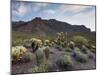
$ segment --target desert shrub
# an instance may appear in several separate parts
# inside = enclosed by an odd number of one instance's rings
[[[37,66],[34,68],[32,70],[33,73],[38,73],[41,72],[39,73],[44,72],[48,72],[47,66],[45,65],[39,65],[41,66]]]
[[[22,56],[27,50],[25,47],[21,46],[15,46],[14,48],[13,46],[11,51],[12,57],[12,61],[19,61],[22,57]]]
[[[52,64],[51,64],[47,62],[45,63],[40,65],[33,68],[32,71],[33,73],[37,73],[46,72],[50,71],[52,67]]]
[[[21,60],[19,61],[24,62],[25,62],[25,63],[30,61],[33,60],[33,54],[30,52],[25,52],[22,56]]]
[[[50,57],[49,53],[50,54],[49,46],[48,48],[47,46],[44,50],[45,56],[47,60],[48,60],[49,56]]]
[[[23,46],[27,48],[31,48],[31,44],[29,43],[25,43]]]
[[[41,51],[40,47],[35,53],[36,61],[37,65],[39,65],[43,63],[45,58],[44,57],[44,53],[42,49]]]
[[[96,46],[94,45],[90,46],[93,48],[91,49],[96,49]]]
[[[72,40],[74,41],[77,46],[79,46],[86,45],[84,46],[88,45],[88,41],[85,37],[81,36],[74,36]]]
[[[64,50],[63,49],[61,45],[56,45],[56,49],[58,49],[60,51]]]
[[[70,70],[72,68],[73,64],[73,62],[70,55],[65,55],[65,54],[61,56],[57,61],[58,62],[56,62],[59,67],[64,70]]]
[[[95,49],[96,48],[95,45],[95,41],[91,40],[89,40],[88,43],[87,47],[90,49],[92,48]]]
[[[95,46],[91,46],[90,50],[91,52],[96,53],[96,47]]]
[[[68,52],[72,52],[72,49],[69,47],[63,49],[65,50],[63,51]]]
[[[62,55],[68,55],[68,56],[72,55],[72,52],[64,52],[66,51],[62,52]]]
[[[76,53],[79,52],[81,51],[80,48],[76,47],[72,50]]]
[[[74,55],[73,55],[76,60],[82,63],[84,63],[88,61],[88,59],[87,55],[82,53],[79,48],[76,48],[74,51]]]
[[[75,43],[72,41],[71,40],[68,44],[68,48],[69,46],[72,50],[75,46]]]
[[[13,46],[23,45],[23,40],[21,39],[16,39],[18,40],[13,40],[12,42]]]
[[[96,53],[96,49],[91,48],[90,50],[92,53]]]
[[[88,54],[89,50],[84,44],[81,49],[82,52],[86,54]]]
[[[88,58],[93,59],[94,58],[94,54],[92,52],[88,52]]]

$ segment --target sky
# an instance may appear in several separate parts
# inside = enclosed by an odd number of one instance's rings
[[[12,15],[12,21],[29,21],[35,18],[36,17],[41,17],[43,19],[54,19],[65,22],[69,23],[73,25],[84,25],[88,28],[89,28],[93,31],[95,31],[95,6],[78,5],[65,4],[49,3],[45,3],[41,2],[43,3],[35,2],[29,2],[19,1],[15,1],[13,0],[12,3],[11,9]]]

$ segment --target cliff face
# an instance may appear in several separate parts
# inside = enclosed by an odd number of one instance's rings
[[[12,29],[17,31],[26,32],[35,32],[33,31],[37,32],[41,31],[47,33],[49,33],[62,32],[60,31],[65,32],[73,33],[76,32],[87,32],[87,33],[91,32],[89,28],[87,28],[83,25],[72,25],[68,23],[64,22],[58,21],[54,19],[45,20],[38,17],[34,18],[33,20],[26,22],[21,21],[17,22],[12,22]]]

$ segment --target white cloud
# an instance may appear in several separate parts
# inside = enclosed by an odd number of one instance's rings
[[[36,6],[43,7],[45,7],[49,4],[47,3],[35,3]]]
[[[23,5],[21,5],[18,9],[17,11],[19,15],[26,14],[28,11],[27,7],[26,7]]]
[[[57,12],[51,9],[47,9],[49,10],[44,10],[43,13],[50,14],[55,14]]]
[[[66,20],[64,21],[71,23],[71,24],[75,24],[78,25],[76,24],[80,25],[84,25],[89,28],[93,31],[95,30],[95,11],[93,9],[92,11],[80,13],[75,15],[71,17],[63,18],[64,19]]]
[[[12,14],[19,15],[19,16],[23,16],[29,12],[30,12],[31,7],[27,5],[26,5],[23,3],[22,3],[17,7],[16,6],[15,11],[13,8],[12,13]]]
[[[92,31],[96,30],[95,29],[95,11],[89,11],[91,12],[81,13],[75,16],[77,19],[77,16],[79,16],[78,21],[80,22],[76,22],[80,24],[81,23],[85,25],[87,26],[85,27],[91,28]]]
[[[33,11],[36,12],[40,10],[41,8],[45,8],[48,4],[49,3],[32,3],[33,5]]]
[[[61,5],[59,9],[57,9],[63,13],[69,12],[73,13],[77,13],[85,10],[86,9],[92,7],[90,6],[83,6],[79,5],[81,6],[77,5]]]
[[[59,9],[57,9],[57,12],[61,12],[59,13],[63,16],[58,15],[59,20],[67,22],[74,25],[74,24],[79,25],[84,25],[89,28],[93,31],[95,30],[95,11],[94,7],[90,6],[83,6],[79,5],[81,6],[77,5],[61,5]],[[91,8],[93,9],[88,9]]]

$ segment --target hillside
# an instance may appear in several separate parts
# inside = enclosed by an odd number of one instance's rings
[[[34,29],[38,29],[36,30],[40,29],[38,30],[44,30],[42,29],[49,31],[51,31],[49,30],[57,32],[59,31],[63,31],[67,32],[65,31],[70,32],[80,32],[78,31],[86,32],[90,32],[90,29],[85,27],[84,25],[72,25],[68,23],[64,22],[58,21],[54,19],[45,20],[38,17],[34,18],[33,20],[26,22],[21,21],[17,22],[12,22],[13,28],[14,26],[16,30],[17,29],[20,31],[28,31],[26,30],[34,31]]]
[[[93,32],[91,32],[91,30],[83,25],[72,25],[68,23],[59,21],[55,19],[48,19],[50,20],[43,19],[39,17],[37,17],[31,20],[32,21],[24,22],[25,21],[12,22],[12,30],[15,31],[23,33],[34,33],[38,35],[43,34],[43,36],[44,36],[48,34],[53,35],[55,35],[55,33],[60,32],[66,32],[71,35],[68,36],[79,34],[84,35],[93,39],[95,39],[95,31]]]

